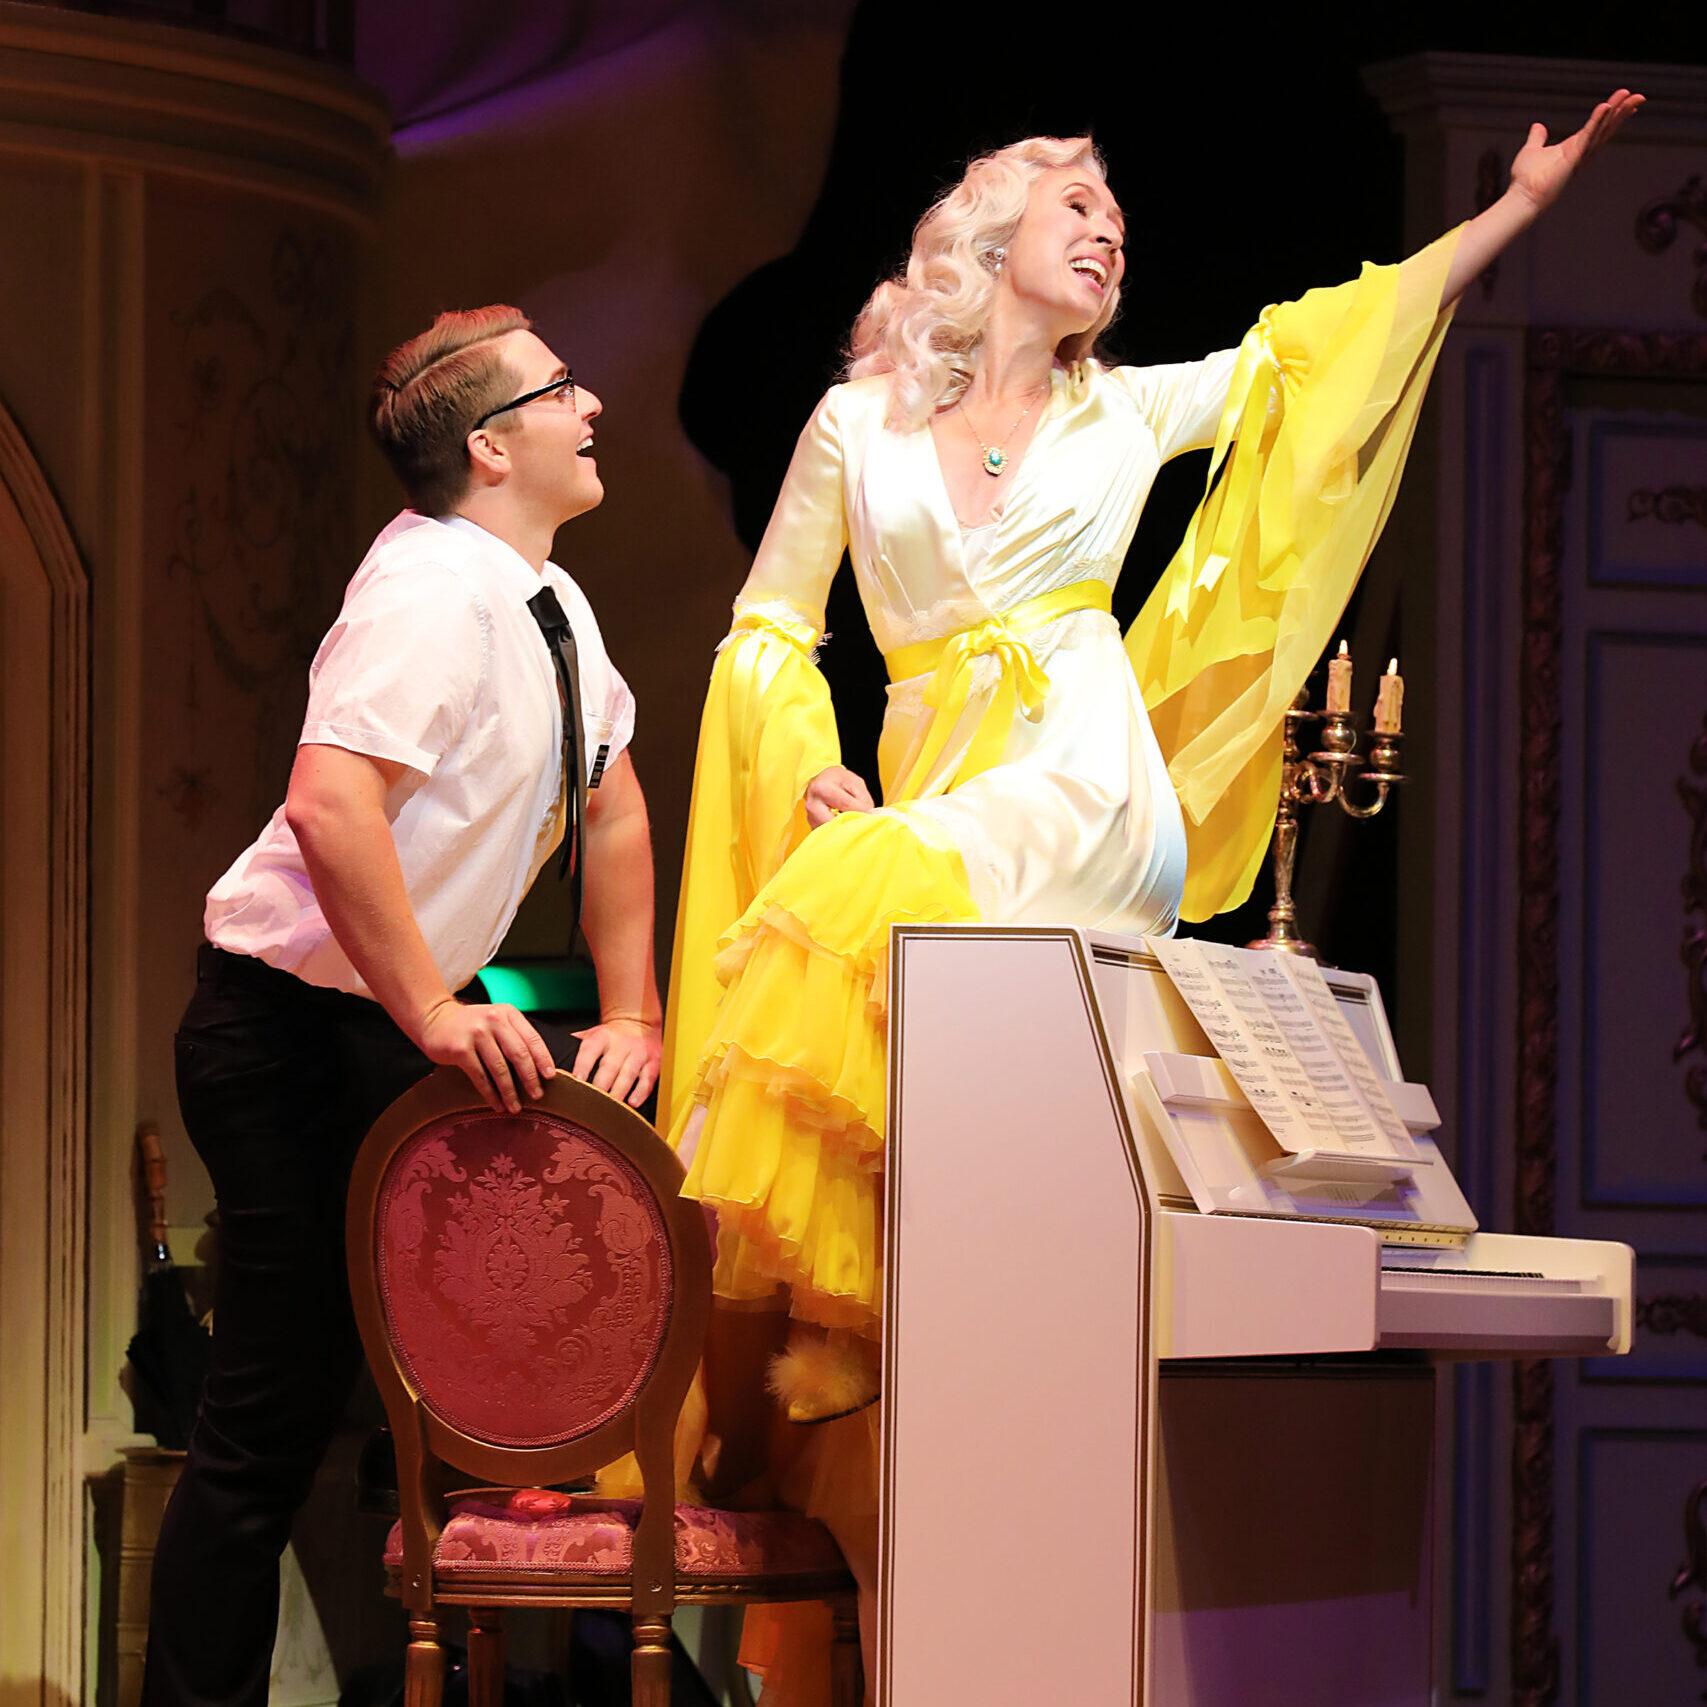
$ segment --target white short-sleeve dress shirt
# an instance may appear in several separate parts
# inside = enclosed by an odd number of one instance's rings
[[[549,648],[526,602],[547,583],[555,590],[576,635],[587,765],[614,761],[633,738],[634,697],[607,655],[591,606],[569,575],[549,562],[542,577],[511,547],[463,517],[434,520],[405,511],[379,535],[347,589],[342,610],[314,658],[301,743],[331,745],[408,767],[385,801],[411,908],[447,988],[463,987],[496,952],[531,882],[562,839],[564,825],[560,694]],[[230,952],[253,956],[316,985],[370,994],[327,926],[283,808],[209,892],[203,923],[209,941]]]

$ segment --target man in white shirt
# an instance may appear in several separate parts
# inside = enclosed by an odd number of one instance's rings
[[[388,358],[374,384],[370,422],[413,505],[376,539],[312,665],[307,716],[285,803],[209,894],[196,990],[176,1039],[179,1096],[186,1127],[215,1184],[222,1228],[212,1371],[156,1555],[144,1699],[152,1707],[265,1707],[277,1611],[279,1556],[362,1365],[343,1266],[343,1206],[352,1157],[376,1115],[437,1062],[458,1065],[493,1108],[518,1109],[555,1070],[547,1047],[516,1008],[456,997],[498,948],[528,887],[565,836],[568,668],[555,657],[536,608],[566,612],[578,668],[588,794],[581,846],[582,924],[598,973],[601,1023],[582,1033],[573,1073],[638,1105],[657,1080],[662,1020],[653,967],[652,863],[646,807],[628,752],[634,705],[579,588],[547,558],[557,529],[604,496],[590,448],[600,405],[513,308],[448,314]]]

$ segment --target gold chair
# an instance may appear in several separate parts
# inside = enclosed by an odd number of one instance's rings
[[[385,1550],[389,1586],[409,1612],[405,1707],[439,1707],[443,1684],[440,1606],[468,1608],[471,1707],[501,1707],[505,1607],[627,1607],[634,1623],[633,1700],[637,1707],[668,1707],[670,1618],[675,1605],[828,1601],[836,1630],[833,1691],[836,1707],[859,1707],[862,1695],[854,1581],[824,1527],[792,1512],[738,1512],[674,1502],[673,1431],[701,1352],[710,1301],[710,1246],[700,1206],[679,1196],[683,1169],[651,1127],[624,1105],[560,1072],[540,1100],[513,1117],[486,1109],[457,1069],[440,1069],[388,1108],[366,1139],[352,1174],[346,1235],[356,1317],[395,1437],[401,1515]],[[616,1501],[551,1492],[634,1451],[644,1497]],[[441,1464],[492,1485],[445,1502]]]

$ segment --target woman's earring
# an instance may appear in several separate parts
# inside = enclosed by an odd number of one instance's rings
[[[1004,247],[996,246],[989,252],[992,265],[993,273],[999,275],[1005,262],[1006,252]]]

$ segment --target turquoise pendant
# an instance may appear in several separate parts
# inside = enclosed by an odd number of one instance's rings
[[[999,448],[992,448],[985,451],[982,464],[985,471],[992,476],[999,476],[1005,468],[1005,457]]]

